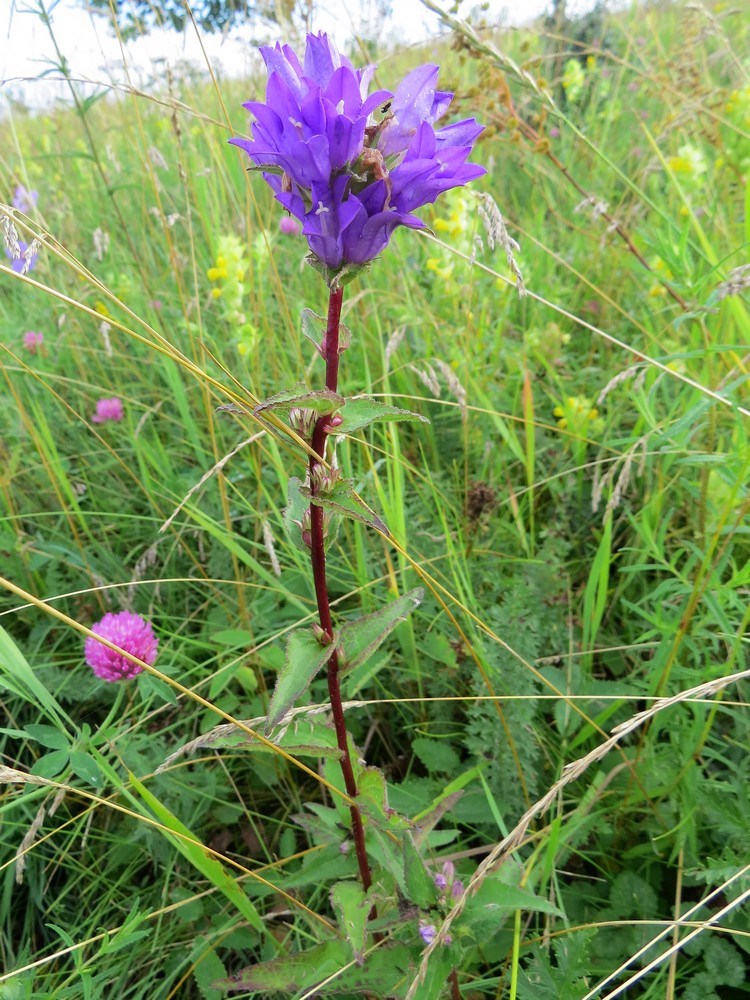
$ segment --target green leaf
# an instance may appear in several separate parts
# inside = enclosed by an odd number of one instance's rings
[[[302,540],[300,525],[310,502],[301,494],[302,481],[296,477],[290,477],[288,484],[288,502],[283,514],[283,519],[285,527],[293,544],[309,558],[310,549]]]
[[[338,747],[334,728],[319,720],[302,715],[291,718],[281,733],[274,734],[271,740],[273,744],[294,756],[307,756],[341,758],[341,752]],[[274,753],[273,749],[239,729],[223,725],[218,727],[214,738],[211,733],[201,738],[201,746],[209,746],[219,749],[235,749],[240,747],[259,752]]]
[[[52,726],[40,724],[29,724],[24,728],[30,738],[50,749],[58,750],[69,749],[70,745],[70,741],[65,733]]]
[[[303,383],[298,383],[291,388],[284,390],[256,405],[253,412],[257,414],[273,410],[285,412],[293,408],[302,408],[311,410],[320,415],[326,415],[334,413],[344,405],[345,401],[344,397],[328,389],[320,390],[311,390]]]
[[[322,645],[308,629],[300,629],[291,633],[287,642],[285,662],[279,673],[268,711],[265,733],[269,734],[287,712],[307,689],[314,677],[330,658],[335,647],[333,641],[326,646]]]
[[[249,924],[262,934],[273,938],[254,905],[235,878],[229,875],[219,861],[207,852],[200,839],[160,802],[130,771],[128,775],[132,785],[165,829],[161,830],[163,836],[173,844],[180,853],[224,895]]]
[[[367,931],[366,927],[369,907],[362,885],[355,881],[339,882],[333,886],[330,895],[332,905],[337,915],[338,922],[352,948],[354,957],[358,965],[363,965]]]
[[[163,702],[176,705],[177,701],[176,695],[171,686],[164,681],[150,674],[142,673],[139,677],[139,692],[142,699],[146,700],[153,696]]]
[[[451,745],[445,740],[437,740],[424,737],[420,737],[413,740],[412,745],[412,750],[427,769],[431,772],[451,773],[455,774],[460,766],[460,758]]]
[[[68,750],[54,750],[36,760],[30,770],[31,774],[37,776],[51,779],[57,776],[67,768],[70,754]]]
[[[89,784],[96,786],[100,786],[103,782],[103,776],[95,761],[88,754],[75,750],[70,752],[70,766],[74,773],[81,779]]]
[[[537,911],[563,917],[562,912],[547,900],[526,889],[503,882],[497,872],[487,876],[477,891],[468,898],[464,911],[459,919],[462,925],[470,927],[477,942],[485,939],[486,935],[496,932],[502,925],[505,917],[517,910],[528,911]]]
[[[414,610],[422,600],[424,595],[424,588],[415,588],[379,610],[344,624],[337,631],[337,644],[342,669],[351,670],[366,660],[382,643],[392,630]]]
[[[435,904],[437,899],[436,885],[426,868],[424,862],[415,845],[410,833],[406,831],[403,837],[403,850],[404,878],[407,891],[407,898],[419,908],[427,910]]]
[[[320,354],[324,357],[323,344],[327,328],[327,319],[318,315],[309,309],[303,309],[301,316],[301,326],[303,335],[314,345]],[[338,353],[340,354],[351,345],[351,331],[341,322],[339,328],[339,346]]]
[[[344,941],[329,941],[301,952],[248,967],[227,978],[216,981],[210,985],[215,989],[266,992],[272,991],[293,994],[310,989],[347,964],[349,960]]]
[[[226,976],[226,968],[214,950],[208,938],[200,936],[196,939],[190,955],[190,960],[194,963],[193,974],[198,989],[203,1000],[223,1000],[223,992],[211,987],[213,981],[222,976]]]
[[[300,489],[300,494],[312,503],[325,509],[352,519],[360,521],[374,528],[390,538],[390,534],[383,520],[371,510],[363,500],[355,494],[350,480],[338,480],[335,485],[333,491],[325,496],[314,496],[309,487],[303,485]]]
[[[346,404],[341,413],[342,421],[336,428],[336,433],[351,433],[361,429],[376,421],[417,421],[429,423],[428,418],[407,410],[401,409],[372,398],[364,396],[346,398]]]
[[[7,689],[18,695],[25,700],[31,702],[62,729],[64,720],[72,723],[65,711],[37,677],[26,659],[5,630],[0,626],[0,690]]]

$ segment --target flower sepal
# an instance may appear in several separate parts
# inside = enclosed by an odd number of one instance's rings
[[[372,260],[362,264],[348,263],[338,268],[331,268],[317,255],[310,253],[305,258],[306,262],[316,270],[322,276],[330,290],[344,287],[361,275],[368,273],[371,267]]]

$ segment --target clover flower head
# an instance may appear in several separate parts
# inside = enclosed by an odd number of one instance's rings
[[[24,185],[20,184],[15,188],[13,200],[13,207],[22,212],[27,214],[33,210],[37,203],[38,197],[38,191],[34,190],[28,191]]]
[[[158,643],[151,624],[139,615],[125,611],[118,613],[108,613],[91,628],[93,632],[151,666],[156,659]],[[143,667],[126,658],[122,653],[116,652],[92,637],[88,637],[85,642],[85,657],[88,664],[99,678],[109,682],[115,682],[133,677],[142,672]]]
[[[252,138],[229,140],[247,152],[256,167],[261,168],[278,201],[302,226],[314,262],[331,282],[345,270],[368,264],[387,246],[395,227],[425,228],[413,211],[434,201],[442,192],[465,184],[486,173],[484,168],[466,162],[483,127],[470,119],[436,129],[434,124],[446,114],[453,95],[436,89],[438,66],[426,65],[412,71],[393,92],[382,90],[367,95],[375,66],[355,70],[325,33],[309,34],[302,62],[288,44],[260,48],[269,74],[265,100],[244,104],[253,117]]]
[[[285,215],[280,219],[279,228],[280,232],[285,235],[299,235],[301,231],[300,223],[295,219],[289,216]]]
[[[44,335],[40,332],[32,331],[28,331],[23,334],[23,339],[24,347],[32,353],[37,353],[37,348],[41,346],[44,340]]]
[[[96,406],[96,412],[91,418],[93,423],[118,422],[122,420],[124,414],[122,401],[116,397],[98,399]]]

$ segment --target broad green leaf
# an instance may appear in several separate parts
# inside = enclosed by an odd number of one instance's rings
[[[70,752],[70,767],[76,775],[88,784],[99,786],[103,783],[103,776],[98,766],[91,756],[79,750],[74,750]]]
[[[301,486],[300,492],[309,502],[328,510],[362,522],[374,528],[390,538],[390,534],[382,519],[370,509],[355,493],[349,480],[339,480],[335,485],[333,491],[325,496],[314,496],[308,486]]]
[[[499,929],[507,916],[517,910],[528,911],[537,911],[562,916],[562,912],[547,900],[526,889],[503,882],[497,874],[493,873],[487,877],[477,891],[468,898],[464,911],[459,919],[462,925],[470,927],[477,941],[484,939],[485,935]]]
[[[337,631],[337,643],[342,669],[351,670],[367,659],[382,643],[399,622],[403,621],[422,601],[424,594],[423,588],[415,588],[377,611],[344,624]]]
[[[28,724],[25,728],[27,735],[37,742],[50,749],[58,750],[69,749],[70,745],[70,741],[64,732],[52,726],[40,724]]]
[[[430,957],[424,979],[419,988],[418,994],[419,1000],[438,1000],[442,997],[450,997],[450,990],[448,986],[448,978],[451,972],[456,966],[458,956],[454,953],[457,949],[444,946],[435,950]]]
[[[350,962],[344,942],[332,940],[315,946],[305,951],[248,967],[227,978],[216,981],[211,984],[214,989],[255,991],[261,993],[270,991],[295,994],[313,987]]]
[[[177,705],[177,701],[176,694],[170,685],[164,681],[150,674],[142,673],[139,677],[139,692],[141,698],[145,700],[153,696],[166,703]]]
[[[301,715],[290,719],[283,731],[273,735],[271,741],[276,746],[283,749],[293,756],[307,756],[340,758],[341,752],[338,747],[334,728],[320,720]],[[209,733],[201,738],[201,746],[219,749],[230,749],[245,748],[253,751],[273,753],[273,749],[239,729],[235,727],[223,725],[216,728],[215,735]],[[254,728],[261,720],[249,720],[247,724]]]
[[[456,773],[460,766],[460,758],[456,752],[447,740],[438,740],[425,737],[418,737],[412,741],[412,750],[430,772]]]
[[[68,750],[55,750],[37,759],[30,770],[31,775],[52,779],[61,774],[67,767],[70,755]]]
[[[366,925],[370,905],[367,901],[363,887],[356,881],[339,882],[333,886],[330,895],[332,905],[336,913],[338,922],[352,948],[354,957],[358,965],[363,965],[367,931]]]
[[[289,389],[284,390],[268,398],[257,405],[253,412],[257,414],[272,410],[276,411],[285,412],[293,408],[302,408],[311,410],[320,415],[327,415],[335,412],[345,404],[345,398],[328,389],[320,390],[311,390],[303,383],[298,383]]]
[[[268,735],[287,712],[307,689],[314,677],[330,658],[335,647],[333,641],[326,646],[322,645],[309,629],[298,629],[289,636],[286,648],[285,662],[279,673],[273,695],[269,707],[265,730]]]
[[[268,929],[261,919],[256,908],[235,879],[227,873],[221,863],[208,853],[198,837],[164,806],[133,774],[129,772],[129,780],[146,804],[166,830],[161,831],[183,856],[226,897],[239,913],[262,935],[267,935],[274,941]]]
[[[401,409],[369,397],[368,396],[346,398],[346,404],[341,413],[342,421],[336,428],[336,433],[351,433],[361,429],[376,421],[417,421],[429,423],[427,418],[407,410]]]
[[[404,878],[407,891],[407,898],[421,909],[428,910],[436,903],[437,897],[435,882],[428,872],[408,830],[403,837],[403,852]]]
[[[190,959],[193,964],[193,975],[200,994],[203,1000],[223,1000],[224,993],[212,987],[211,983],[218,978],[226,975],[226,969],[223,963],[212,947],[210,939],[206,937],[200,936],[196,938],[190,954]]]

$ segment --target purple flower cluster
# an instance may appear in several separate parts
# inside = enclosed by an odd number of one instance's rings
[[[38,191],[26,189],[24,185],[20,184],[15,188],[13,200],[13,206],[20,211],[27,214],[33,211],[38,201]]]
[[[118,422],[122,420],[124,415],[123,404],[119,398],[115,397],[99,399],[96,404],[96,411],[91,419],[93,423]]]
[[[43,333],[35,331],[28,331],[23,334],[23,342],[26,349],[31,353],[37,353],[37,349],[44,343],[44,337]]]
[[[127,611],[116,613],[108,613],[97,623],[92,626],[92,631],[151,666],[156,659],[158,643],[150,623],[138,615]],[[111,682],[115,682],[130,678],[142,672],[143,668],[121,654],[111,649],[89,636],[85,641],[85,659],[99,678]]]
[[[438,66],[424,65],[411,72],[393,93],[383,90],[367,95],[375,66],[355,70],[324,33],[308,35],[303,65],[289,45],[260,48],[269,74],[265,101],[244,104],[254,117],[251,140],[230,139],[247,152],[288,212],[300,221],[311,252],[334,275],[348,265],[362,265],[372,260],[385,248],[395,227],[424,228],[425,224],[411,212],[434,201],[440,193],[473,180],[486,173],[483,167],[465,162],[483,127],[471,118],[436,130],[433,124],[446,114],[454,95],[436,90]]]

